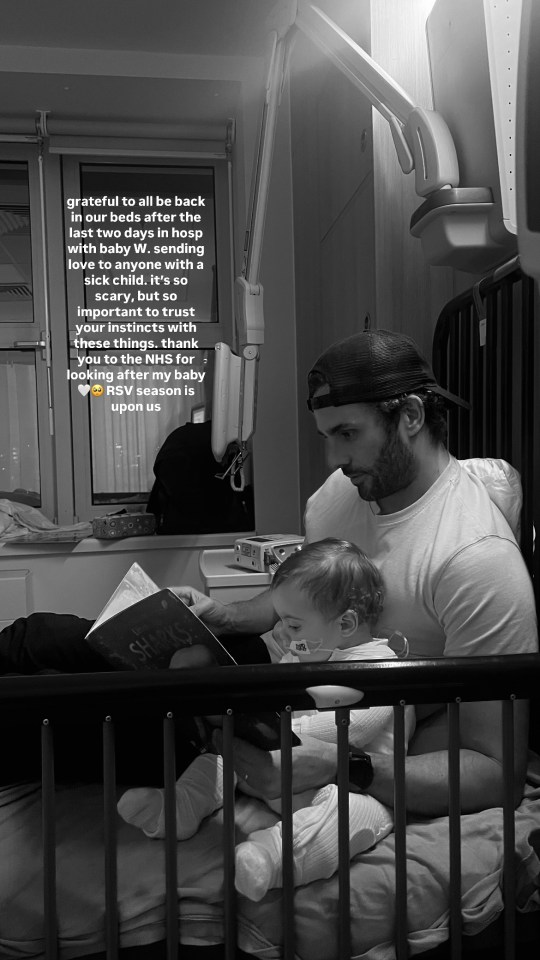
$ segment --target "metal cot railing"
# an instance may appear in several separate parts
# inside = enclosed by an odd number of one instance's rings
[[[540,552],[535,549],[535,531],[540,530],[540,499],[538,492],[540,481],[540,338],[536,331],[539,313],[538,290],[533,280],[521,272],[518,258],[514,258],[446,305],[438,319],[433,340],[433,365],[438,381],[470,404],[470,410],[453,408],[448,414],[449,448],[458,458],[479,457],[497,457],[505,459],[520,471],[523,488],[523,506],[521,516],[521,550],[532,578],[537,604],[540,596]],[[505,858],[509,857],[513,847],[512,822],[505,823]],[[504,893],[506,901],[512,897],[511,876],[506,873]],[[506,929],[507,941],[513,940],[510,917]],[[534,704],[534,718],[539,718],[539,707]]]
[[[534,583],[537,599],[540,581],[540,551],[534,551],[534,529],[540,530],[540,498],[537,493],[540,482],[540,339],[537,333],[538,291],[533,280],[522,273],[515,258],[448,303],[438,318],[433,341],[433,367],[439,383],[469,403],[471,409],[455,408],[449,411],[449,449],[457,458],[480,457],[504,458],[521,473],[524,494],[521,522],[521,549]]]
[[[283,854],[283,958],[289,960],[295,957],[294,888],[292,860],[292,762],[291,711],[314,706],[306,689],[328,684],[359,690],[358,708],[391,703],[395,712],[395,942],[397,960],[407,957],[407,904],[405,746],[405,704],[448,703],[449,737],[449,769],[450,939],[452,960],[460,959],[462,946],[461,929],[459,735],[460,703],[479,699],[503,701],[504,843],[504,924],[505,960],[515,960],[515,935],[513,751],[514,700],[533,697],[540,686],[540,655],[502,657],[275,666],[261,665],[200,670],[0,678],[0,723],[13,725],[20,721],[35,724],[36,735],[42,739],[43,885],[45,960],[58,960],[58,934],[56,890],[54,746],[55,730],[63,723],[93,723],[103,742],[104,878],[106,913],[104,932],[107,960],[117,960],[119,947],[116,860],[115,722],[131,717],[162,718],[166,823],[166,960],[182,956],[176,871],[175,805],[175,721],[197,713],[222,714],[225,789],[223,842],[224,846],[225,958],[231,960],[236,956],[236,903],[234,883],[234,810],[233,743],[235,714],[275,709],[281,713]],[[348,787],[348,737],[349,707],[336,709],[338,752],[339,909],[336,933],[339,960],[351,958]]]

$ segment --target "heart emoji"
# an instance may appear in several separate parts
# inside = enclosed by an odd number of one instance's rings
[[[91,386],[88,384],[78,384],[78,389],[81,395],[85,396],[90,392]]]

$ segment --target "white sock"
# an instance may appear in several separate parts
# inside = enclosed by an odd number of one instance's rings
[[[253,832],[247,841],[240,843],[235,849],[235,887],[239,892],[252,901],[257,902],[263,898],[269,889],[281,885],[281,833],[275,829],[281,826],[281,822],[270,828]]]
[[[337,869],[338,863],[337,800],[337,786],[332,784],[318,791],[309,807],[298,810],[293,816],[293,849],[294,881],[296,886],[331,876]],[[261,900],[269,888],[281,885],[282,823],[278,822],[271,828],[251,833],[247,841],[236,847],[236,888],[244,895],[254,901]],[[350,856],[354,856],[370,848],[393,829],[393,820],[391,811],[369,795],[349,793],[349,806]]]
[[[176,781],[176,836],[178,840],[185,840],[194,835],[203,819],[221,807],[223,803],[223,761],[221,756],[209,753],[198,756]],[[125,792],[117,804],[118,813],[128,822],[141,829],[150,838],[160,838],[165,836],[164,790],[160,788],[133,788]]]

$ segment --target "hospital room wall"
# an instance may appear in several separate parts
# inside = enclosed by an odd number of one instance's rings
[[[423,202],[415,195],[413,175],[405,176],[399,166],[388,125],[371,107],[367,99],[304,40],[295,49],[291,86],[296,285],[297,340],[299,380],[300,493],[303,503],[328,474],[323,448],[306,407],[306,374],[316,357],[332,341],[369,327],[399,330],[415,338],[425,353],[430,357],[432,336],[438,314],[446,302],[471,283],[471,278],[446,267],[430,267],[424,260],[420,242],[408,233],[411,214]],[[354,7],[354,19],[346,25],[352,37],[423,107],[432,106],[425,25],[434,0],[379,0]]]
[[[302,503],[327,475],[322,444],[306,406],[306,375],[316,358],[330,342],[373,324],[375,308],[373,245],[373,167],[370,105],[323,55],[318,53],[309,41],[299,38],[294,49],[291,82],[291,111],[294,211],[300,465],[300,486]],[[354,12],[349,3],[349,22],[339,21],[356,41],[369,49],[369,11],[365,4],[355,5]]]
[[[460,289],[464,289],[470,281],[448,267],[432,267],[425,262],[420,241],[412,236],[409,230],[410,216],[423,202],[414,189],[414,173],[404,175],[399,166],[389,126],[377,112],[373,111],[374,172],[375,240],[375,270],[377,326],[399,330],[415,338],[426,355],[431,356],[432,336],[436,320],[442,308]],[[428,109],[433,108],[425,27],[426,20],[434,5],[433,0],[378,0],[371,4],[371,32],[372,56],[409,94],[418,106]]]

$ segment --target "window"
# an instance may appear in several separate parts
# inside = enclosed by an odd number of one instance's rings
[[[19,351],[2,349],[0,356],[0,403],[3,413],[0,423],[0,495],[37,507],[41,506],[39,451],[37,420],[36,358],[27,351]]]
[[[8,148],[3,151],[4,159],[0,159],[0,399],[2,412],[0,431],[0,497],[37,507],[52,516],[54,512],[52,484],[44,478],[53,474],[49,416],[50,401],[43,286],[36,290],[35,278],[40,276],[40,208],[36,158],[26,150]]]
[[[62,524],[89,518],[126,506],[143,509],[153,482],[153,465],[157,451],[175,427],[208,419],[211,408],[213,348],[217,341],[232,339],[230,225],[226,160],[153,161],[47,155],[40,161],[37,147],[4,148],[0,165],[0,397],[4,414],[0,431],[0,495],[34,505]]]

